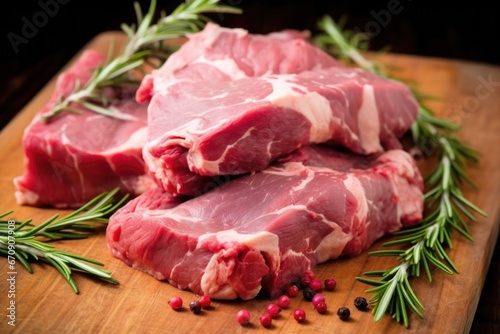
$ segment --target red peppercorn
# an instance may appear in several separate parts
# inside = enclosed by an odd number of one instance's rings
[[[305,276],[301,278],[300,284],[302,288],[309,287],[311,280],[311,278],[309,276]]]
[[[266,308],[266,313],[268,313],[273,319],[277,317],[281,311],[281,309],[277,304],[271,303]]]
[[[250,313],[248,310],[242,309],[237,312],[236,317],[237,320],[240,325],[245,325],[249,323],[250,321]]]
[[[183,301],[181,297],[175,296],[176,297],[172,297],[168,302],[168,303],[173,310],[177,310],[181,308],[182,308]]]
[[[335,290],[337,283],[334,278],[329,278],[324,281],[326,290],[331,291]]]
[[[322,282],[317,279],[312,279],[309,285],[313,290],[317,292],[321,290],[322,288]]]
[[[312,303],[315,307],[318,303],[322,302],[326,302],[326,300],[324,296],[320,294],[316,294],[312,299]]]
[[[295,320],[299,323],[301,323],[305,321],[306,319],[306,314],[304,310],[300,308],[296,308],[293,313],[293,316]]]
[[[298,292],[299,294],[299,290],[298,286],[294,285],[293,285],[288,288],[287,293],[288,296],[293,298],[293,297],[297,296]]]
[[[290,300],[289,296],[285,295],[283,295],[278,298],[278,304],[280,308],[287,308],[290,304]]]
[[[326,313],[327,309],[327,304],[323,301],[321,301],[314,305],[314,306],[318,313],[322,314]]]
[[[309,277],[310,279],[311,280],[315,278],[315,273],[313,271],[309,270],[308,269],[305,273],[305,276]]]
[[[270,327],[272,323],[272,317],[267,313],[265,313],[259,317],[259,320],[262,326],[268,328],[266,327]]]
[[[211,304],[211,298],[207,295],[202,295],[198,300],[200,303],[202,308],[208,308]]]

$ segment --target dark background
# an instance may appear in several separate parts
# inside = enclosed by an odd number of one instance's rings
[[[467,60],[500,65],[500,33],[498,12],[492,7],[495,2],[477,1],[466,1],[464,6],[454,2],[447,4],[437,1],[400,0],[368,1],[266,0],[226,0],[225,3],[244,9],[244,15],[212,15],[213,20],[223,26],[247,28],[251,33],[265,33],[287,28],[316,30],[316,20],[329,13],[336,21],[345,14],[348,18],[347,28],[374,33],[370,48],[374,50],[391,45],[391,52]],[[0,130],[84,45],[100,32],[110,30],[119,30],[122,22],[135,23],[133,0],[112,1],[100,0],[26,0],[8,1],[9,9],[4,3],[0,16]],[[487,288],[481,299],[472,332],[488,332],[498,328],[499,289],[498,246],[487,280]],[[23,44],[19,44],[17,53],[8,37],[16,34],[22,37],[22,30],[26,20],[33,23],[34,15],[43,10],[40,3],[58,3],[58,10]],[[179,4],[180,0],[172,1],[158,0],[158,8],[169,12]],[[384,15],[392,4],[397,4],[397,14],[392,14],[388,17]],[[150,0],[140,0],[141,7],[146,11]]]
[[[330,14],[336,21],[345,14],[348,18],[347,28],[375,32],[370,48],[375,50],[390,45],[392,52],[461,59],[496,64],[500,64],[498,12],[492,8],[494,2],[478,1],[467,1],[465,7],[456,3],[450,5],[435,1],[400,0],[368,1],[268,0],[224,0],[229,4],[243,9],[244,15],[212,15],[215,22],[228,27],[243,27],[254,33],[263,33],[288,28],[315,30],[317,20],[325,14]],[[0,102],[0,129],[6,124],[75,53],[100,32],[108,30],[119,30],[122,22],[135,23],[133,0],[25,0],[9,1],[9,7],[3,6],[0,16]],[[33,23],[35,15],[43,9],[40,3],[57,3],[57,12],[24,43],[18,45],[17,53],[8,37],[18,36],[23,37],[22,30],[26,20]],[[179,4],[180,0],[158,0],[158,8],[169,12]],[[398,12],[381,21],[383,11],[387,12],[390,6],[398,3]],[[146,11],[150,0],[140,0],[141,7]]]

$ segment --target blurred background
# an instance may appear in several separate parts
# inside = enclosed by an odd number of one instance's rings
[[[495,64],[500,64],[500,49],[497,44],[500,39],[497,11],[493,9],[493,2],[479,1],[468,1],[465,6],[444,4],[437,1],[422,1],[400,0],[366,1],[272,0],[225,0],[225,3],[243,9],[244,15],[212,15],[213,20],[226,27],[243,27],[254,33],[265,33],[287,28],[315,30],[317,20],[327,13],[337,20],[344,16],[348,18],[346,28],[369,32],[373,35],[370,49],[377,50],[386,46],[391,46],[391,52],[460,59]],[[18,0],[9,3],[9,10],[5,6],[0,12],[1,41],[0,64],[0,129],[6,124],[75,53],[100,32],[110,30],[120,30],[120,23],[135,23],[134,0]],[[181,0],[158,0],[158,8],[170,12],[179,4]],[[41,25],[31,32],[26,26],[27,21],[32,23],[38,19]],[[141,6],[146,12],[150,0],[139,0]],[[48,13],[46,23],[41,10]],[[23,31],[29,37],[24,39]]]
[[[394,0],[372,1],[266,0],[224,0],[226,4],[242,8],[244,15],[211,15],[212,20],[223,26],[247,28],[251,33],[263,33],[291,28],[316,32],[316,21],[327,13],[337,21],[343,16],[348,17],[346,28],[371,33],[372,39],[369,49],[377,50],[390,45],[390,52],[464,60],[500,65],[500,26],[498,22],[498,12],[493,7],[495,2],[479,1],[467,1],[464,6],[454,2],[447,4],[437,1]],[[135,23],[134,0],[18,0],[9,3],[9,8],[4,6],[0,12],[0,129],[4,127],[57,72],[87,43],[100,32],[120,29],[120,23]],[[490,290],[484,294],[479,306],[473,331],[479,331],[483,323],[498,321],[499,303],[499,264],[497,247],[488,278]],[[158,0],[158,8],[170,12],[179,4],[180,0]],[[40,27],[30,31],[26,24],[40,19]],[[496,305],[496,311],[481,308],[486,298],[490,301],[485,305]],[[145,13],[149,5],[149,0],[138,0]],[[44,16],[41,11],[49,14]]]

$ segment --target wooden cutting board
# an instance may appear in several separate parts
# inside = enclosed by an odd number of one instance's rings
[[[178,290],[128,266],[110,255],[105,244],[105,229],[85,240],[55,242],[56,247],[101,261],[121,283],[115,286],[80,275],[74,275],[81,293],[77,296],[53,267],[41,264],[33,264],[34,274],[27,273],[19,262],[15,266],[15,299],[8,298],[7,274],[10,270],[5,260],[0,263],[0,310],[0,332],[41,333],[252,333],[269,331],[283,333],[431,333],[450,333],[469,332],[499,231],[500,157],[500,68],[482,64],[400,55],[385,55],[379,60],[401,68],[400,75],[415,81],[423,92],[444,98],[429,104],[436,112],[462,125],[462,130],[457,134],[462,140],[481,152],[482,156],[479,164],[468,169],[470,176],[478,184],[478,189],[464,188],[465,195],[489,214],[489,218],[481,218],[470,226],[475,240],[470,242],[454,234],[454,247],[449,254],[462,273],[450,276],[433,269],[433,282],[429,282],[423,277],[411,281],[416,293],[426,308],[424,321],[411,314],[411,327],[408,331],[387,316],[376,324],[370,312],[361,312],[353,307],[353,299],[358,296],[371,297],[363,291],[369,287],[356,281],[355,277],[369,270],[389,268],[396,263],[394,259],[369,257],[366,252],[354,258],[332,261],[317,267],[316,274],[319,278],[335,277],[339,285],[334,292],[325,293],[330,311],[323,316],[314,311],[311,304],[298,297],[292,299],[291,307],[283,311],[270,329],[261,328],[258,319],[269,300],[259,299],[250,301],[214,302],[213,307],[197,316],[186,310],[174,313],[167,304],[170,297],[180,295],[186,303],[195,298],[192,293]],[[14,217],[20,220],[32,217],[36,224],[54,214],[57,210],[20,207],[15,203],[12,179],[23,172],[22,132],[34,115],[51,96],[55,82],[55,77],[0,134],[0,212],[15,210]],[[123,34],[110,32],[97,36],[87,47],[107,52],[110,40],[123,41]],[[252,327],[243,327],[236,323],[235,314],[241,308],[248,309],[252,315]],[[306,310],[308,321],[299,325],[292,317],[292,309],[299,306]],[[16,328],[9,326],[6,317],[9,300],[15,300]],[[351,319],[345,323],[336,316],[336,309],[347,305],[351,310]],[[429,162],[420,162],[422,170],[427,170]],[[380,241],[370,249],[380,249]]]

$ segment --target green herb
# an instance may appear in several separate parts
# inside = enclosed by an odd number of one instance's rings
[[[37,226],[32,224],[32,219],[21,222],[13,220],[4,220],[12,211],[0,215],[0,254],[8,258],[9,264],[15,262],[14,258],[22,264],[28,272],[33,273],[29,261],[44,261],[55,267],[71,286],[75,293],[79,292],[75,282],[72,277],[72,271],[79,271],[114,284],[119,284],[111,275],[109,271],[99,268],[93,265],[104,265],[94,260],[57,249],[48,242],[63,239],[78,239],[85,238],[91,233],[95,231],[95,227],[87,222],[95,222],[106,224],[109,216],[126,202],[128,195],[116,201],[116,195],[119,189],[117,188],[109,192],[104,192],[70,214],[62,218],[56,215]]]
[[[210,20],[203,14],[210,13],[240,13],[239,9],[233,7],[220,5],[218,0],[188,0],[181,4],[168,16],[162,15],[156,23],[152,24],[156,8],[156,0],[152,0],[147,14],[143,16],[139,5],[135,2],[135,8],[138,22],[137,27],[123,24],[121,29],[128,35],[128,40],[120,54],[113,58],[112,46],[108,55],[108,59],[105,64],[95,69],[91,78],[84,86],[78,81],[73,91],[66,97],[60,96],[56,104],[47,112],[42,115],[42,121],[48,121],[56,115],[64,111],[69,112],[82,113],[76,106],[83,107],[100,114],[120,119],[129,120],[130,116],[109,108],[110,102],[104,88],[109,87],[120,87],[132,83],[138,83],[132,72],[136,72],[146,61],[151,64],[155,60],[160,64],[167,59],[171,51],[165,44],[167,40],[183,37],[187,34],[199,31]]]
[[[424,154],[433,154],[437,156],[438,162],[426,179],[426,185],[429,190],[425,193],[424,198],[427,213],[421,224],[395,233],[395,239],[385,243],[384,246],[399,246],[403,249],[382,250],[368,253],[377,256],[392,256],[398,259],[399,265],[387,270],[380,270],[363,273],[369,277],[381,277],[377,280],[361,277],[356,278],[361,282],[375,287],[366,291],[374,293],[371,299],[375,321],[379,320],[388,312],[399,322],[409,327],[408,309],[423,319],[424,307],[413,291],[408,278],[419,275],[424,270],[430,282],[432,280],[430,264],[449,274],[458,273],[458,269],[447,254],[446,249],[452,247],[451,237],[453,229],[468,239],[473,240],[465,219],[476,220],[474,213],[486,216],[484,212],[464,197],[459,187],[463,180],[472,184],[464,169],[468,162],[477,162],[477,153],[462,143],[454,134],[458,129],[457,125],[437,117],[423,105],[423,101],[428,97],[413,88],[414,94],[420,103],[418,116],[411,129],[414,142]],[[384,77],[396,78],[388,75],[381,64],[368,60],[363,56],[359,46],[367,41],[367,34],[344,31],[341,24],[337,24],[327,15],[318,24],[323,33],[316,37],[315,41],[334,54],[348,60],[363,69]]]

